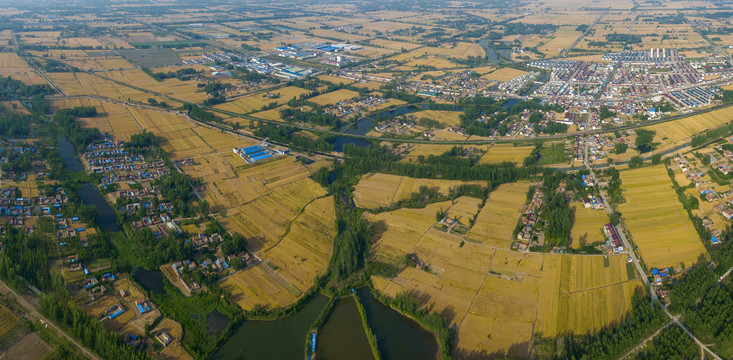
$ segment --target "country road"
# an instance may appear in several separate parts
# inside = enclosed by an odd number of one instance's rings
[[[17,302],[26,309],[34,316],[42,321],[42,322],[80,349],[87,358],[94,360],[102,360],[88,349],[69,336],[50,321],[38,312],[35,306],[27,301],[21,296],[15,292],[12,288],[8,287],[3,281],[0,281],[0,285],[14,295]]]

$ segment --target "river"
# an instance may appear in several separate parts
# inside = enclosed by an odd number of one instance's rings
[[[363,360],[370,360],[374,359],[364,328],[356,325],[362,323],[358,309],[353,297],[349,296],[338,301],[325,322],[318,332],[317,345],[317,359],[337,360],[340,359]]]
[[[500,62],[494,48],[490,47],[489,44],[489,39],[481,39],[478,44],[483,48],[486,54],[487,59],[491,62],[495,64],[499,64]]]

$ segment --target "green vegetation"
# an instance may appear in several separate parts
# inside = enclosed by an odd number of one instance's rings
[[[74,337],[85,346],[92,349],[104,358],[113,359],[128,359],[132,360],[141,359],[152,359],[152,357],[144,352],[124,344],[122,336],[111,332],[105,329],[102,323],[91,317],[81,309],[74,305],[63,304],[56,296],[46,296],[40,298],[40,310],[43,314],[51,319],[67,333]]]
[[[592,359],[617,359],[665,324],[666,318],[660,303],[650,306],[649,300],[638,293],[632,297],[632,310],[624,319],[613,327],[601,330],[597,333],[578,336],[562,336],[558,338],[539,338],[533,350],[533,354],[539,359],[579,359],[583,358]]]
[[[649,152],[653,150],[653,139],[656,133],[654,131],[643,129],[637,129],[636,132],[637,138],[636,136],[635,144],[636,148],[640,153],[644,153]]]
[[[699,348],[692,339],[677,326],[672,325],[655,338],[652,344],[635,357],[640,360],[655,360],[678,359],[699,359],[700,355]]]

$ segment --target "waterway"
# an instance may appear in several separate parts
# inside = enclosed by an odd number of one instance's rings
[[[374,123],[369,117],[359,119],[355,124],[347,124],[338,130],[344,134],[359,135],[364,135],[370,131],[374,124]],[[346,136],[338,136],[333,142],[335,151],[342,152],[345,145],[348,144],[354,144],[358,147],[368,147],[372,144],[363,139]]]
[[[160,295],[166,295],[165,284],[163,279],[163,275],[157,271],[147,270],[141,267],[138,267],[133,270],[132,275],[135,281],[141,285],[145,289],[153,292]]]
[[[218,360],[259,359],[303,359],[305,355],[305,346],[309,328],[317,318],[328,301],[327,297],[319,295],[306,304],[300,311],[288,317],[271,321],[245,321],[227,340],[212,358]],[[360,323],[353,325],[361,327]]]
[[[491,62],[495,64],[499,64],[500,62],[497,55],[495,51],[492,47],[489,46],[489,39],[483,39],[479,41],[479,45],[483,48],[486,54],[487,59]]]
[[[370,360],[374,359],[364,328],[357,325],[362,323],[358,309],[353,297],[349,296],[338,301],[324,324],[318,331],[317,344],[317,358],[329,360],[347,359],[354,360]]]
[[[394,310],[376,300],[368,288],[362,288],[357,293],[364,308],[369,326],[377,339],[377,343],[381,357],[385,360],[432,359],[438,359],[438,345],[436,337],[416,322],[400,314]]]
[[[360,119],[353,123],[347,123],[336,130],[345,134],[365,136],[371,130],[376,123],[382,120],[392,118],[414,112],[418,110],[425,110],[429,109],[429,104],[422,104],[418,105],[409,105],[400,107],[368,116]],[[344,145],[349,144],[354,144],[359,147],[366,147],[371,146],[371,143],[363,139],[346,136],[337,136],[333,143],[336,151],[343,152]],[[456,106],[450,111],[463,111],[460,107]]]
[[[120,231],[117,221],[117,216],[113,208],[111,208],[99,191],[98,188],[87,182],[80,190],[79,197],[84,205],[96,207],[97,211],[95,222],[101,229],[110,232],[115,232]],[[59,139],[57,149],[61,155],[66,169],[72,172],[77,172],[84,171],[84,167],[79,159],[72,143],[66,139]]]

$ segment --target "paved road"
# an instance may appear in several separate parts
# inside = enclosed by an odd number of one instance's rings
[[[722,360],[722,358],[716,354],[711,350],[691,333],[679,320],[680,316],[678,315],[675,316],[668,312],[665,306],[664,308],[665,314],[674,321],[674,323],[684,331],[701,349],[709,354],[713,358],[717,360]]]
[[[720,277],[719,276],[718,282],[720,282],[728,276],[729,276],[732,271],[733,273],[733,268],[732,266],[729,270]]]
[[[49,327],[80,349],[85,356],[90,359],[97,360],[102,360],[88,349],[80,344],[39,313],[34,305],[26,301],[23,297],[18,294],[11,288],[7,286],[4,282],[0,281],[0,285],[8,290],[15,296],[16,300],[19,304],[25,308]]]

